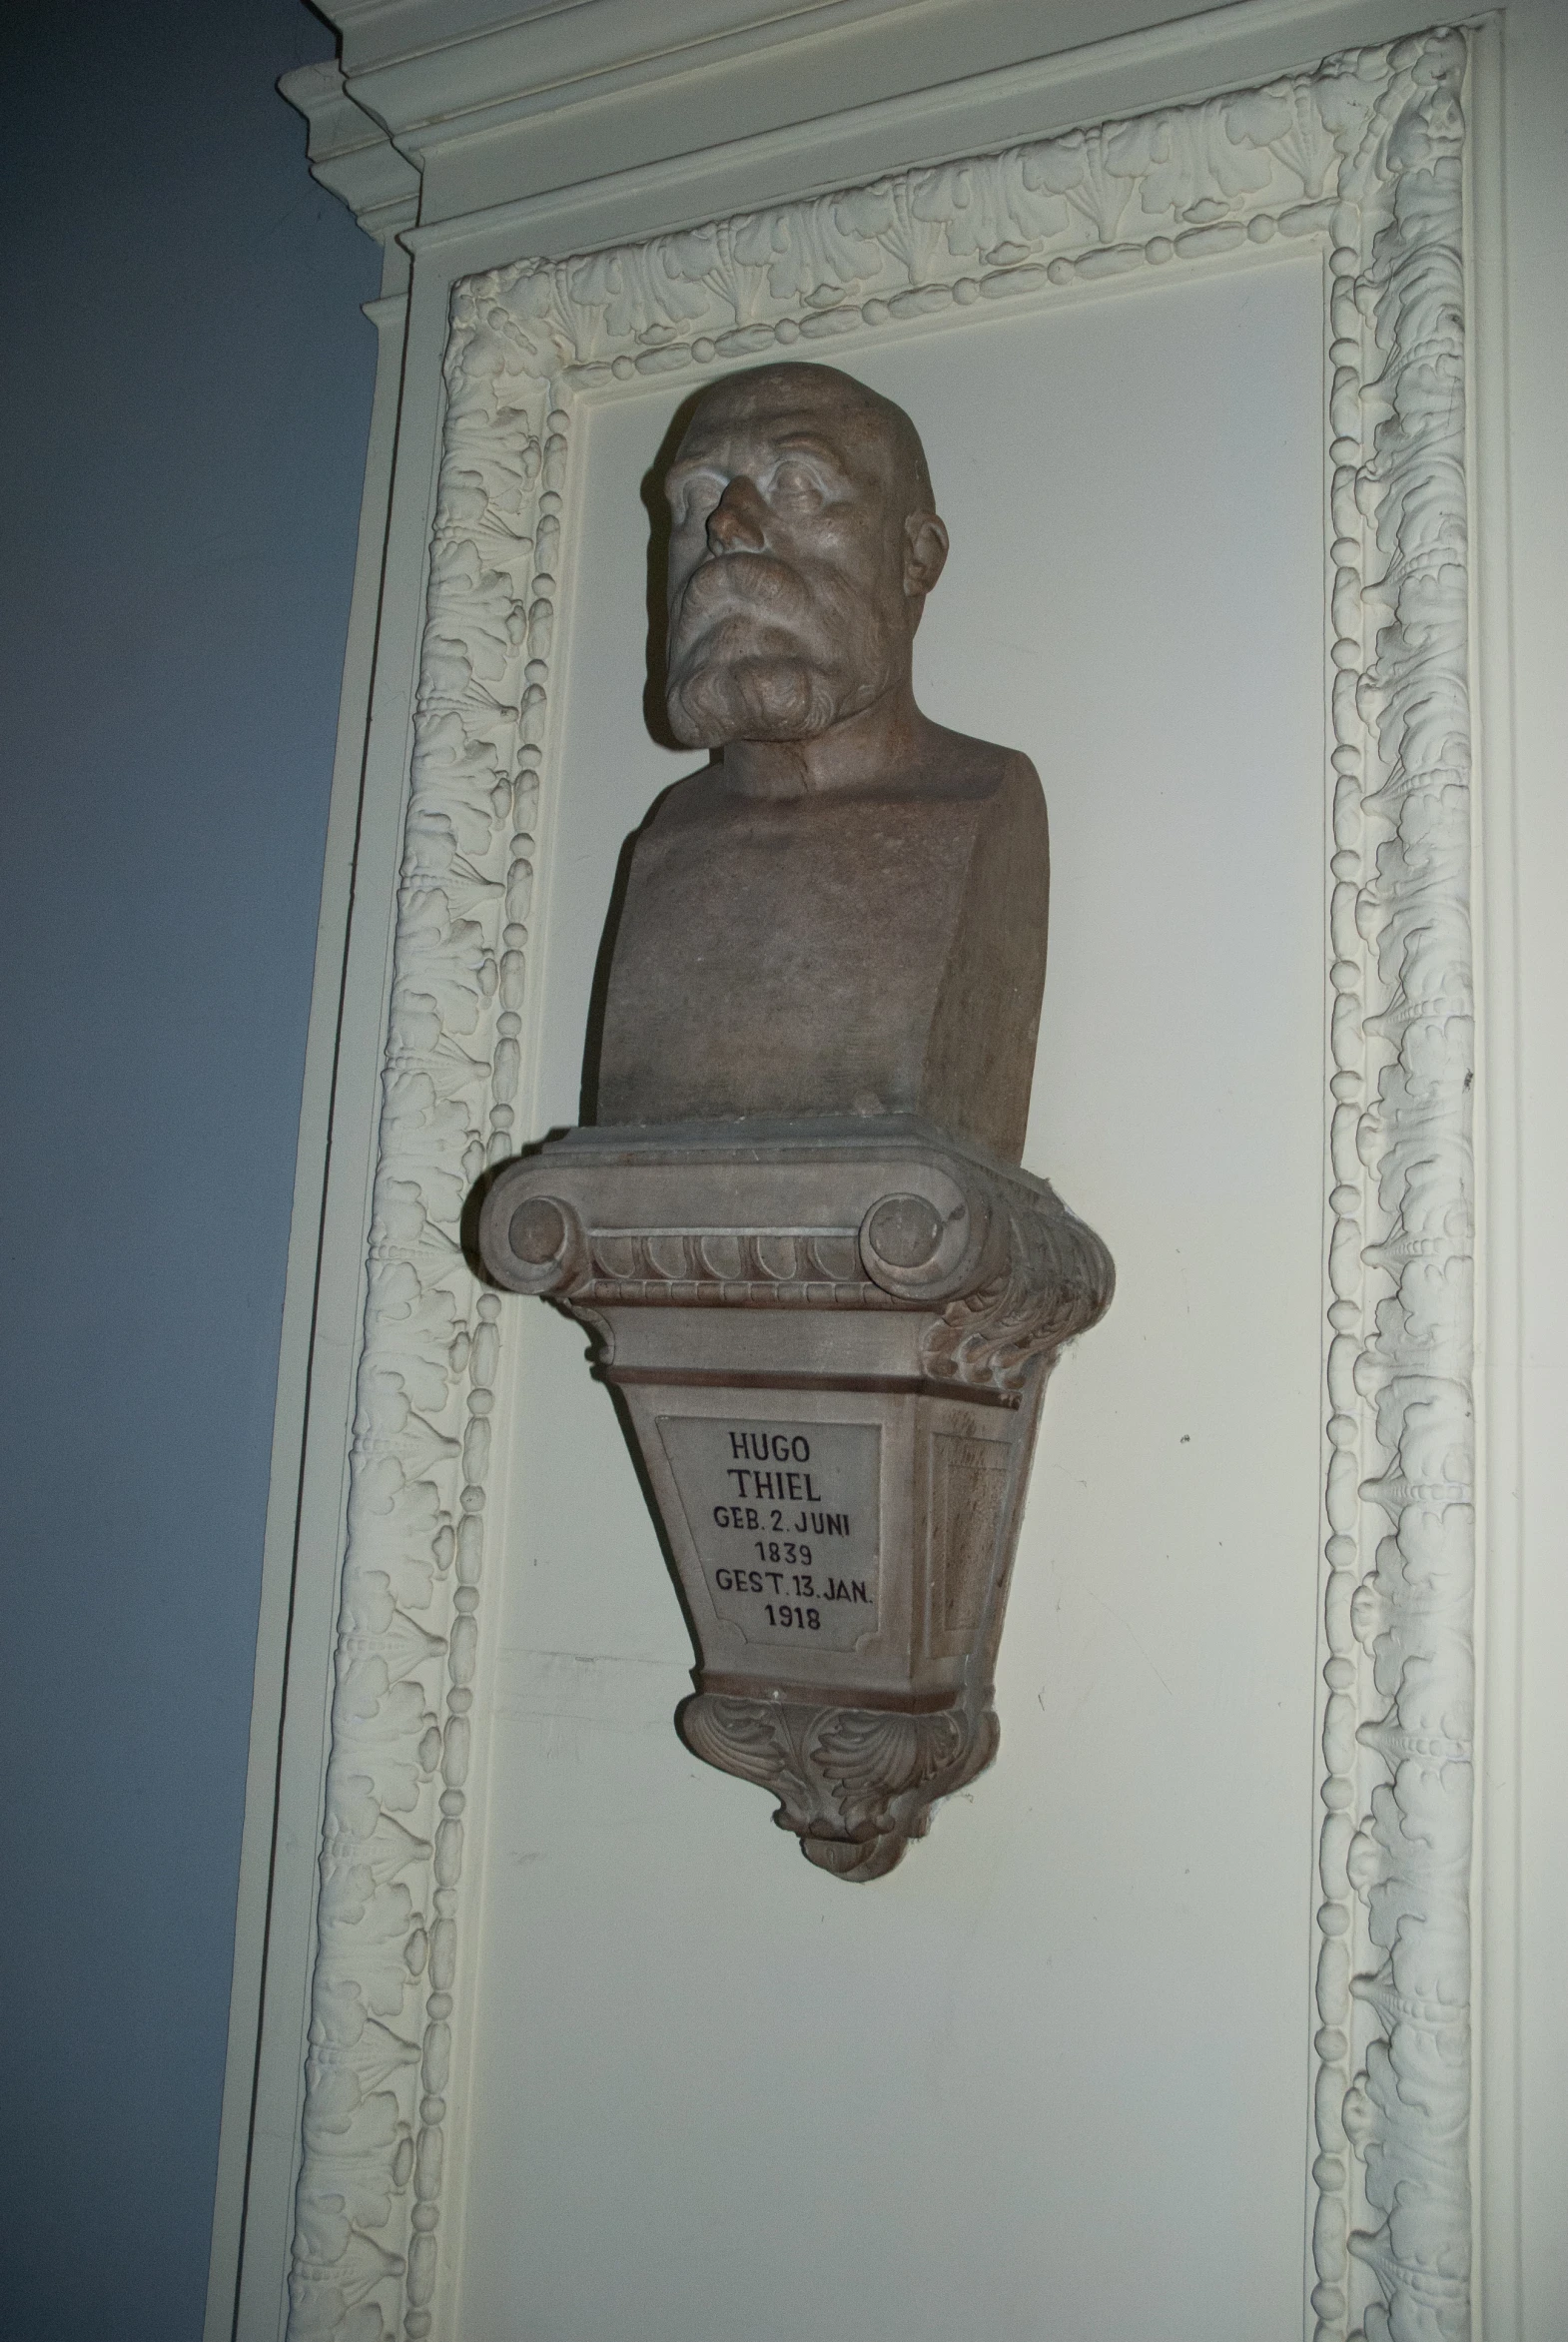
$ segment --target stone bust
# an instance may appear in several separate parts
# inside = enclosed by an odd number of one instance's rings
[[[727,377],[698,401],[665,478],[670,508],[667,710],[677,740],[716,752],[711,763],[668,790],[635,842],[606,988],[596,1104],[600,1124],[642,1125],[914,1115],[1015,1165],[1022,1152],[1045,971],[1049,869],[1046,812],[1037,772],[1023,754],[937,726],[916,705],[912,683],[913,637],[949,550],[918,433],[901,408],[835,368],[789,362]]]
[[[1054,1358],[1108,1306],[1114,1271],[1100,1240],[1020,1164],[1044,978],[1049,854],[1041,784],[1025,756],[933,724],[912,694],[912,640],[949,549],[918,435],[901,409],[833,368],[784,363],[726,377],[695,403],[666,475],[670,520],[667,708],[677,738],[713,758],[665,793],[632,843],[621,909],[605,940],[596,1127],[555,1136],[498,1171],[481,1198],[479,1251],[496,1282],[555,1301],[595,1335],[595,1373],[617,1392],[693,1630],[699,1663],[676,1729],[704,1762],[768,1789],[810,1862],[846,1881],[883,1877],[943,1799],[983,1771],[997,1747],[994,1670],[1039,1410]]]

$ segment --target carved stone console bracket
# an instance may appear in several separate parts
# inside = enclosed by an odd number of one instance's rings
[[[1096,1321],[1110,1302],[1114,1273],[1104,1245],[1043,1183],[908,1118],[803,1124],[582,1130],[505,1169],[488,1189],[480,1215],[480,1251],[497,1282],[554,1300],[599,1336],[598,1372],[620,1392],[662,1521],[700,1656],[696,1692],[677,1719],[686,1744],[709,1763],[771,1789],[810,1861],[857,1882],[881,1877],[927,1827],[932,1805],[982,1771],[998,1745],[991,1682],[1044,1382],[1063,1343]]]

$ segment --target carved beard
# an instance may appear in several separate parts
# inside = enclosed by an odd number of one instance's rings
[[[827,731],[842,710],[829,681],[804,658],[755,653],[737,657],[705,655],[671,677],[667,695],[667,710],[674,736],[686,747],[718,747],[732,740],[799,740]]]
[[[887,643],[864,603],[837,608],[831,588],[815,596],[795,570],[763,554],[733,553],[708,558],[689,576],[671,616],[666,707],[673,732],[684,746],[712,748],[730,741],[794,740],[812,737],[876,700],[894,676]]]

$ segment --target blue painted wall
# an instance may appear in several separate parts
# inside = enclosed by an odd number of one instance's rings
[[[273,90],[281,71],[332,52],[331,34],[294,0],[9,0],[4,33],[4,390],[0,662],[0,981],[5,1192],[0,1205],[6,1783],[4,2120],[0,2122],[0,2330],[15,2342],[181,2342],[200,2333],[215,2171],[273,1397],[322,850],[373,375],[374,335],[356,306],[377,291],[379,255],[305,170],[303,124]]]

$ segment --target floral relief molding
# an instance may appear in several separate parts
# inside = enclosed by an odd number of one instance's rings
[[[657,374],[679,391],[711,369],[781,351],[843,355],[899,323],[1002,301],[1048,304],[1066,288],[1303,238],[1322,247],[1328,334],[1330,1153],[1313,2116],[1311,2318],[1317,2342],[1460,2342],[1469,2332],[1470,1892],[1473,1572],[1469,849],[1462,194],[1464,39],[1441,30],[1248,89],[585,256],[504,267],[456,284],[445,365],[446,405],[396,922],[340,1606],[288,2331],[294,2342],[416,2342],[435,2331],[453,2001],[499,1307],[464,1264],[458,1215],[478,1172],[514,1153],[537,803],[550,773],[550,663],[573,409],[586,392]]]

